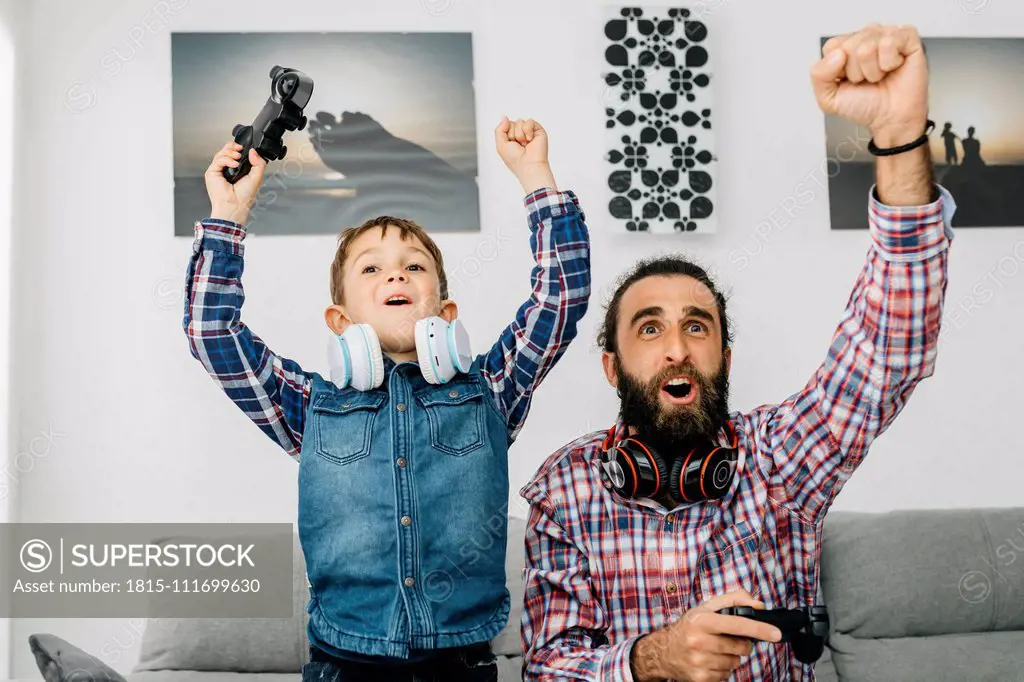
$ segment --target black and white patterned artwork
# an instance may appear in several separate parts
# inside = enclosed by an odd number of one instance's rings
[[[610,215],[627,231],[714,233],[717,221],[715,178],[717,163],[711,119],[713,112],[707,25],[689,9],[680,7],[608,7],[603,27],[606,42],[602,101],[605,107]]]

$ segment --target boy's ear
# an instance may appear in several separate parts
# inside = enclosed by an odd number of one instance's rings
[[[352,322],[347,316],[342,306],[338,305],[330,305],[325,311],[325,320],[327,325],[331,331],[338,335],[342,334]]]
[[[458,317],[458,308],[456,303],[450,299],[442,302],[438,315],[447,322],[451,322]]]

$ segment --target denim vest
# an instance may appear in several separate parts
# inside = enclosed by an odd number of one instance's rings
[[[490,641],[507,623],[510,605],[505,573],[508,485],[508,429],[482,371],[479,356],[467,374],[460,374],[447,384],[433,385],[424,380],[416,363],[396,364],[385,357],[385,378],[379,389],[363,392],[351,388],[341,389],[317,374],[313,378],[299,467],[298,532],[307,566],[309,627],[318,639],[340,650],[374,656],[407,657],[412,649],[436,649]]]

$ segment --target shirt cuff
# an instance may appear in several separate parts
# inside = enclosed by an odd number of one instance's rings
[[[551,188],[541,188],[527,195],[524,199],[524,204],[529,214],[529,221],[532,228],[540,223],[553,217],[575,213],[580,214],[580,219],[585,221],[585,217],[580,207],[578,198],[572,190],[557,191]]]
[[[208,218],[194,223],[194,231],[193,252],[197,254],[204,249],[209,249],[227,252],[240,256],[244,254],[244,247],[242,243],[246,235],[246,228],[242,225],[228,220]]]
[[[876,186],[872,185],[869,195],[869,227],[876,246],[883,258],[890,261],[906,262],[923,260],[932,257],[949,246],[954,236],[951,223],[957,205],[950,193],[940,185],[936,185],[940,196],[933,202],[919,206],[887,206],[876,197]]]
[[[630,662],[632,648],[640,636],[636,636],[623,641],[609,648],[601,662],[599,679],[614,682],[634,682]]]

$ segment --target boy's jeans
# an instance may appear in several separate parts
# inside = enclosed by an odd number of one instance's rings
[[[335,658],[315,647],[310,647],[310,661],[304,665],[302,672],[302,682],[497,682],[497,664],[488,642],[476,645],[439,651],[437,656],[422,662],[395,665],[369,664]]]

